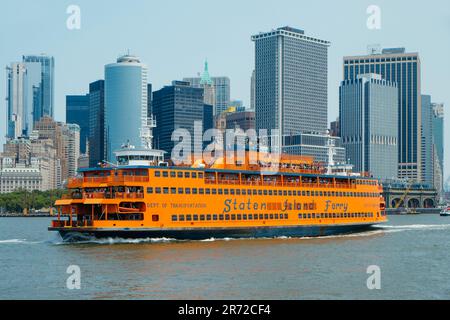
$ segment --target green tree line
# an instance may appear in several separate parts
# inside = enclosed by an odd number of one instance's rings
[[[53,206],[56,200],[60,198],[64,192],[64,190],[36,191],[38,190],[31,191],[21,190],[20,189],[10,193],[0,194],[0,205],[1,211],[11,212],[16,213],[21,213],[25,211],[29,212],[32,210],[39,210],[49,208]]]

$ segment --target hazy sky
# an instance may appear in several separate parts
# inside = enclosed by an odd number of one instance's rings
[[[384,47],[403,47],[412,52],[419,52],[422,62],[422,93],[431,94],[434,102],[444,102],[447,109],[450,105],[450,0],[405,1],[353,0],[342,1],[320,0],[265,1],[243,0],[210,1],[198,0],[146,1],[140,0],[115,1],[55,0],[2,0],[0,6],[0,63],[2,68],[13,61],[20,61],[23,54],[46,53],[55,56],[56,72],[55,96],[56,120],[65,120],[65,94],[86,94],[89,82],[103,78],[105,64],[114,62],[117,57],[129,50],[147,64],[149,69],[149,79],[155,91],[175,79],[196,75],[202,68],[205,57],[208,61],[211,76],[229,76],[231,80],[231,94],[233,99],[242,99],[248,107],[250,98],[250,78],[254,63],[254,48],[250,35],[287,25],[304,29],[308,35],[331,41],[329,53],[329,96],[328,101],[329,121],[338,116],[338,89],[342,76],[342,57],[346,55],[366,54],[368,44],[380,44]],[[0,117],[0,144],[4,142],[6,118],[6,71],[0,78]],[[69,30],[66,26],[66,21],[69,16],[66,12],[68,5],[78,5],[81,10],[81,30]],[[381,30],[368,30],[366,23],[369,16],[366,12],[369,5],[378,5],[381,10]],[[446,139],[446,167],[450,170],[450,139]],[[450,128],[449,115],[446,119],[446,133]]]

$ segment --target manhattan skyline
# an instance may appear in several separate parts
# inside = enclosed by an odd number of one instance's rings
[[[328,123],[337,117],[339,108],[339,85],[342,80],[342,64],[344,56],[367,54],[367,45],[379,44],[383,47],[405,47],[408,52],[419,52],[422,62],[422,94],[431,94],[433,102],[442,102],[448,106],[450,102],[447,75],[450,70],[450,61],[447,56],[450,51],[450,3],[437,0],[411,6],[405,0],[394,3],[386,1],[348,1],[337,3],[322,1],[313,4],[302,1],[284,1],[283,5],[262,1],[230,2],[213,4],[207,1],[177,2],[173,4],[136,1],[133,7],[124,4],[104,1],[57,2],[48,0],[38,4],[31,1],[3,3],[0,15],[0,38],[3,46],[0,52],[0,62],[3,67],[14,61],[20,61],[23,55],[45,53],[55,58],[55,120],[65,121],[65,95],[86,94],[90,83],[104,78],[104,66],[128,50],[141,58],[142,62],[148,65],[148,80],[156,91],[176,79],[195,76],[202,70],[204,59],[208,59],[211,76],[228,76],[231,80],[231,98],[244,100],[246,106],[250,107],[250,79],[254,66],[254,45],[250,38],[253,34],[286,25],[306,30],[309,35],[330,41],[328,68]],[[81,8],[81,30],[69,30],[66,26],[67,15],[66,10],[71,3]],[[369,30],[365,24],[369,16],[366,12],[367,7],[374,4],[381,8],[381,30]],[[6,109],[6,76],[0,77],[2,111]],[[0,112],[1,144],[5,141],[5,112]],[[446,169],[450,164],[448,151],[450,143],[446,138]],[[25,5],[28,10],[20,10]]]

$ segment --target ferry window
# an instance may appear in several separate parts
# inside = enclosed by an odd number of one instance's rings
[[[166,194],[170,193],[169,192],[169,188],[168,187],[164,187],[163,189],[163,193]]]
[[[310,196],[310,191],[306,191],[306,195],[309,196]]]
[[[208,187],[207,189],[206,187],[205,192],[207,195],[211,194],[211,191]]]
[[[283,192],[284,197],[285,196],[287,196],[287,191],[285,189]]]
[[[321,198],[323,196],[323,192],[321,190],[319,194],[320,196]]]
[[[247,189],[247,194],[250,195],[252,194],[252,190],[251,189]]]
[[[315,213],[312,213],[312,219],[315,219],[316,216]]]
[[[272,190],[269,190],[268,193],[271,197],[273,194]]]
[[[267,190],[263,190],[263,193],[266,197],[268,195],[268,191]]]
[[[308,219],[311,219],[311,214],[308,214]]]
[[[160,194],[161,192],[161,188],[159,187],[158,186],[155,190],[157,194]]]
[[[192,221],[192,216],[191,215],[187,215],[186,218],[187,221]]]
[[[155,171],[154,174],[155,177],[160,177],[161,174],[160,171]]]
[[[197,173],[193,172],[192,174],[192,178],[197,178]]]
[[[178,215],[172,215],[172,221],[178,221],[177,216]]]
[[[213,215],[213,220],[218,220],[218,216],[217,215]]]
[[[235,190],[234,189],[230,189],[230,194],[233,195],[235,194]]]
[[[192,188],[192,194],[198,194],[198,189],[196,188]]]
[[[288,191],[288,195],[291,196],[292,196],[292,191]]]
[[[205,221],[205,215],[200,215],[200,221]]]
[[[241,190],[240,189],[236,189],[236,195],[240,195],[241,194]]]
[[[161,172],[163,173],[163,177],[168,177],[168,172],[166,171]]]
[[[258,220],[258,214],[254,214],[253,217],[254,220]]]
[[[198,221],[199,217],[198,219],[198,215],[193,215],[193,219],[194,221]]]
[[[223,189],[218,189],[218,194],[221,195],[223,194]]]
[[[229,189],[224,189],[224,194],[227,195],[229,194]]]
[[[248,215],[248,220],[253,220],[253,215],[251,214]]]
[[[247,214],[243,214],[243,220],[247,220]]]
[[[148,194],[152,194],[153,192],[153,187],[147,187],[147,192]]]
[[[159,221],[159,215],[152,215],[152,221],[155,222]]]
[[[202,188],[199,189],[199,194],[203,195],[204,193],[204,189]]]
[[[183,194],[184,192],[183,193],[184,189],[182,188],[178,188],[178,194]]]
[[[259,214],[259,219],[262,220],[264,219],[264,215],[263,214]]]
[[[170,174],[171,177],[174,178],[176,177],[176,172],[175,171],[171,171]]]
[[[185,178],[189,178],[190,176],[190,172],[185,172],[184,174]]]
[[[183,178],[183,172],[178,172],[177,175],[178,178]]]
[[[220,215],[219,216],[219,220],[224,220],[224,215],[222,214]]]
[[[234,214],[231,215],[231,220],[236,220],[236,215]]]
[[[179,221],[185,221],[185,216],[184,215],[180,215],[179,217]]]
[[[171,188],[171,194],[176,194],[176,188]]]
[[[203,178],[204,177],[203,173],[198,173],[198,178]]]
[[[217,190],[215,189],[211,189],[213,195],[216,195],[217,194]]]
[[[225,215],[225,220],[228,220],[226,221],[230,220],[230,215],[228,214]]]
[[[246,190],[244,188],[242,191],[242,195],[246,195]]]
[[[272,214],[270,214],[270,219],[274,219],[274,215]]]
[[[207,222],[208,221],[211,221],[211,217],[212,217],[209,213],[206,217]]]
[[[254,189],[252,192],[253,195],[257,195],[257,190]]]
[[[288,214],[284,214],[284,218],[287,219],[288,219]]]
[[[242,215],[240,214],[237,215],[237,220],[242,220]]]
[[[185,188],[185,194],[190,194],[191,192],[190,188]]]
[[[306,192],[304,191],[302,191],[302,196],[305,196],[306,194]]]
[[[262,195],[262,190],[258,190],[258,195]]]
[[[268,214],[264,214],[264,219],[267,220],[269,219],[269,215]]]

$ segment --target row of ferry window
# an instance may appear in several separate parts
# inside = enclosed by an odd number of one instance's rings
[[[203,173],[199,172],[200,173],[195,172],[169,171],[162,171],[162,173],[159,171],[154,171],[154,176],[157,177],[162,177],[167,178],[169,177],[169,173],[171,178],[196,178],[202,178],[204,177]]]
[[[381,196],[377,193],[344,192],[326,191],[307,191],[285,190],[272,190],[250,189],[232,189],[198,188],[154,187],[147,187],[147,194],[197,194],[204,195],[202,194],[211,195],[241,195],[288,196],[295,196],[338,197],[378,197]]]
[[[171,179],[172,178],[203,178],[204,174],[200,172],[196,172],[170,171],[154,171],[154,176],[157,177],[161,177],[168,178],[170,174]],[[375,185],[378,183],[374,180],[356,180],[356,184],[367,185]]]
[[[364,213],[308,213],[298,214],[298,218],[301,219],[318,219],[337,218],[371,218],[375,215],[373,213],[365,212],[367,213],[362,212]]]
[[[219,221],[262,220],[286,220],[289,218],[288,214],[280,214],[276,213],[274,214],[212,214],[200,215],[196,214],[192,215],[191,214],[183,215],[172,215],[172,222],[197,221]],[[371,218],[375,215],[372,213],[310,213],[306,214],[298,214],[298,219],[313,219],[342,218]]]
[[[216,214],[196,215],[198,214],[190,215],[191,214],[185,215],[172,215],[172,221],[176,222],[178,221],[182,222],[187,221],[225,221],[248,220],[288,220],[288,214],[280,214],[276,213],[274,214]]]

